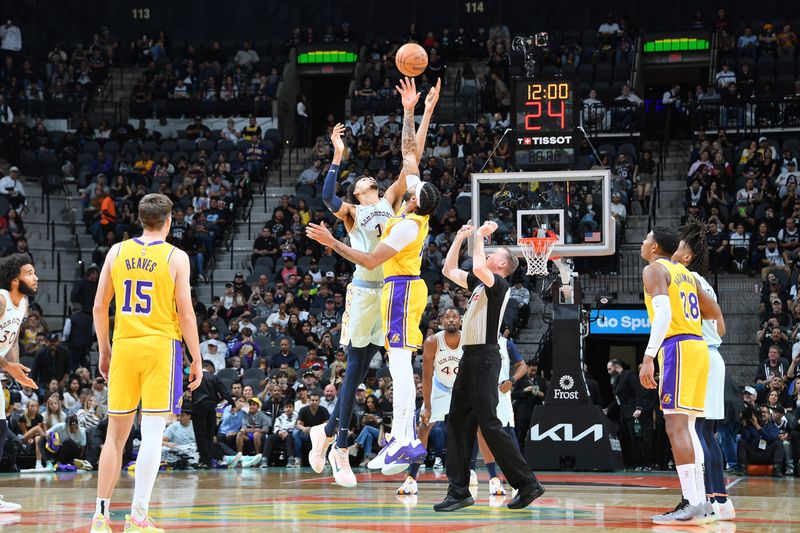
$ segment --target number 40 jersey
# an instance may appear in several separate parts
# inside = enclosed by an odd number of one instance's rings
[[[702,335],[702,322],[698,296],[697,282],[694,276],[684,265],[673,262],[666,258],[660,258],[655,262],[668,270],[670,278],[668,289],[672,318],[665,339],[679,335],[694,335],[698,337]],[[652,296],[645,291],[644,296],[649,318],[652,324],[655,315],[652,306]]]
[[[177,248],[163,241],[144,242],[137,238],[133,238],[120,243],[116,257],[109,256],[106,260],[112,260],[111,276],[115,295],[115,309],[114,340],[139,337],[158,336],[178,340],[182,339],[175,302],[175,283],[170,270],[170,262]]]

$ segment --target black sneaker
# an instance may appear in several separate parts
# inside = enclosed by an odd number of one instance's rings
[[[448,493],[448,494],[443,501],[433,506],[433,509],[438,512],[451,512],[474,504],[474,500],[471,495],[464,498],[456,498]]]
[[[519,490],[517,494],[506,506],[510,509],[521,509],[526,507],[545,492],[545,488],[537,480],[534,484],[528,487],[524,487]]]

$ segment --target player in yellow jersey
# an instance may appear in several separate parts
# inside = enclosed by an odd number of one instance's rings
[[[643,272],[644,297],[651,325],[651,333],[640,372],[640,381],[645,388],[659,388],[660,404],[665,416],[666,430],[670,440],[684,500],[672,511],[653,517],[653,523],[679,525],[703,524],[713,520],[713,509],[705,499],[705,494],[698,494],[694,447],[689,427],[693,414],[703,413],[709,362],[708,348],[702,336],[702,319],[714,319],[725,328],[719,306],[705,291],[699,290],[695,278],[684,265],[671,260],[679,245],[678,233],[668,228],[656,225],[642,242],[641,255],[648,263]],[[659,359],[660,381],[658,386],[654,379],[654,357]]]
[[[393,409],[393,431],[391,439],[378,456],[369,463],[369,468],[380,469],[387,475],[399,473],[424,456],[425,450],[415,435],[414,415],[416,390],[413,379],[412,358],[414,352],[422,346],[423,337],[419,327],[423,312],[427,302],[427,287],[420,274],[423,247],[429,231],[429,216],[435,212],[439,204],[441,194],[433,184],[420,181],[418,176],[408,175],[406,179],[409,197],[406,207],[389,219],[380,242],[371,253],[359,251],[336,240],[324,225],[308,224],[307,236],[332,248],[343,257],[367,269],[383,266],[384,284],[382,291],[381,311],[384,323],[385,343],[389,353],[389,366],[394,386]],[[404,157],[416,148],[413,115],[409,114],[404,119],[402,134],[402,151]]]
[[[181,410],[183,357],[180,338],[185,341],[192,358],[189,376],[189,389],[194,391],[201,382],[202,374],[197,325],[190,298],[190,262],[186,253],[165,242],[171,226],[172,202],[162,194],[147,194],[139,203],[139,219],[144,229],[142,236],[116,244],[109,251],[100,276],[93,312],[100,357],[98,365],[100,373],[109,381],[109,424],[100,459],[96,510],[92,523],[92,532],[110,532],[109,515],[110,499],[121,468],[122,454],[137,408],[141,401],[141,443],[136,466],[136,473],[131,515],[126,517],[125,531],[154,533],[164,531],[155,527],[148,515],[149,500],[160,464],[162,440],[168,413],[179,414]],[[113,297],[115,301],[114,347],[110,344],[108,307]]]

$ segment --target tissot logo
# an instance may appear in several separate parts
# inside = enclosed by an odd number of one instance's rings
[[[541,441],[548,439],[559,442],[576,442],[593,435],[593,442],[597,442],[603,438],[603,424],[595,424],[578,434],[574,435],[574,429],[572,424],[563,423],[556,425],[547,431],[540,433],[539,423],[530,428],[530,439],[533,441]]]
[[[518,144],[523,145],[534,145],[538,146],[543,145],[568,145],[572,144],[573,135],[565,135],[563,136],[554,136],[532,137],[525,137],[517,138]]]

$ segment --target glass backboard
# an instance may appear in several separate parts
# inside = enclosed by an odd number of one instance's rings
[[[486,245],[487,252],[500,245],[511,247],[521,258],[522,254],[517,239],[544,235],[542,230],[553,231],[559,238],[552,255],[574,257],[611,255],[614,251],[614,226],[609,208],[611,204],[610,181],[610,172],[606,170],[586,171],[560,171],[478,174],[472,174],[472,224],[479,225],[488,220],[496,221],[499,227],[493,236],[491,244]]]

